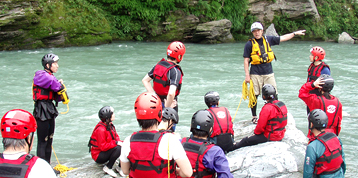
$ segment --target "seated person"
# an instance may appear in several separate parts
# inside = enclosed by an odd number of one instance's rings
[[[210,91],[205,94],[204,98],[205,102],[209,109],[207,109],[212,115],[214,120],[213,131],[213,132],[210,136],[209,140],[215,144],[222,148],[225,153],[232,151],[233,147],[234,137],[233,125],[231,116],[227,108],[225,107],[219,107],[219,101],[220,97],[218,92],[214,91]]]
[[[287,109],[284,103],[276,99],[276,89],[270,84],[265,84],[262,89],[262,97],[266,102],[261,111],[257,126],[254,131],[254,135],[252,136],[243,138],[242,140],[234,145],[234,150],[242,147],[254,145],[265,142],[270,141],[281,141],[283,138],[286,130],[285,127],[287,124]]]
[[[93,160],[97,163],[103,164],[109,162],[103,167],[103,171],[107,173],[113,177],[117,177],[117,175],[112,169],[116,161],[119,157],[121,153],[121,148],[122,142],[119,137],[112,122],[115,118],[114,109],[110,106],[103,106],[99,111],[98,115],[101,121],[98,123],[94,129],[88,145],[90,148],[91,155]],[[123,175],[120,170],[116,170],[121,174]]]

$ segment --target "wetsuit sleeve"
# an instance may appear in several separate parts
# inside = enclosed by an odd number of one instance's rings
[[[250,58],[252,50],[252,45],[251,41],[249,41],[245,44],[243,56],[245,58]]]
[[[315,165],[317,158],[318,158],[323,155],[324,151],[325,151],[325,147],[320,141],[316,140],[307,145],[306,152],[304,164],[303,178],[311,178],[313,175]]]
[[[212,171],[217,173],[217,177],[220,178],[233,178],[233,176],[230,172],[230,169],[228,161],[223,151],[220,147],[216,146],[214,146],[209,150],[207,152],[203,158],[203,165],[208,169]]]
[[[181,74],[182,75],[180,70],[175,67],[171,69],[168,72],[169,79],[170,81],[170,85],[174,85],[178,87],[179,87],[179,83],[181,78]]]
[[[330,69],[328,67],[324,67],[321,71],[320,75],[324,74],[331,75]]]
[[[340,139],[341,138],[338,138],[340,142],[340,144],[342,148],[342,153],[343,163],[341,165],[342,171],[343,169],[343,173],[344,175],[346,171],[345,156],[342,143]]]
[[[265,104],[260,113],[257,125],[254,131],[255,134],[258,135],[263,134],[265,131],[266,126],[269,119],[273,117],[271,117],[273,111],[276,111],[276,109],[272,108],[273,107],[268,104]]]
[[[310,111],[312,107],[313,109],[316,104],[319,103],[317,96],[318,95],[308,93],[315,88],[312,87],[312,85],[314,81],[312,81],[304,84],[299,91],[299,98],[303,100],[305,103],[310,109]]]
[[[267,36],[267,41],[269,42],[270,46],[279,45],[280,43],[280,37],[272,36]]]
[[[155,66],[148,72],[148,76],[153,79],[153,74]]]
[[[117,140],[113,140],[110,134],[106,129],[104,126],[100,126],[97,130],[96,135],[97,133],[97,138],[98,146],[101,151],[108,151],[108,150],[113,148],[117,146],[116,141]]]

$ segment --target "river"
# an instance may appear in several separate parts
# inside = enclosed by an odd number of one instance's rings
[[[54,74],[59,79],[63,79],[70,99],[68,114],[60,114],[56,119],[56,127],[53,145],[60,163],[75,167],[83,163],[92,161],[87,145],[91,133],[98,121],[98,111],[102,106],[109,105],[114,107],[116,116],[115,125],[119,136],[123,139],[135,131],[139,130],[134,111],[134,101],[139,94],[145,91],[141,81],[144,76],[161,58],[166,57],[166,49],[169,43],[159,42],[154,43],[138,42],[117,42],[110,44],[96,46],[41,49],[31,50],[7,51],[0,52],[0,112],[1,116],[10,109],[19,108],[32,112],[33,108],[31,85],[35,71],[43,69],[41,63],[42,56],[51,52],[57,54],[60,59],[58,72]],[[309,64],[309,48],[317,45],[326,49],[326,62],[330,65],[332,76],[335,80],[335,86],[331,93],[339,98],[343,106],[343,112],[342,130],[340,134],[343,143],[346,156],[347,169],[346,177],[355,177],[358,173],[357,167],[358,163],[354,160],[358,153],[358,128],[356,108],[357,107],[358,45],[352,45],[323,42],[301,42],[289,41],[273,47],[278,60],[273,62],[273,67],[278,87],[279,99],[287,105],[288,110],[294,117],[298,128],[306,134],[308,130],[306,107],[303,101],[298,98],[298,92],[301,86],[305,83]],[[182,90],[178,100],[180,122],[176,130],[183,136],[190,136],[190,118],[197,110],[206,108],[203,96],[208,91],[214,90],[220,92],[220,105],[227,107],[233,118],[241,98],[242,86],[245,77],[243,63],[243,54],[244,42],[210,45],[198,44],[186,44],[186,53],[181,64],[184,74]],[[249,101],[242,101],[234,122],[242,120],[251,120],[251,113],[247,105]],[[67,106],[59,103],[58,112],[63,112],[67,110]],[[258,114],[264,103],[260,97],[258,103]],[[32,153],[36,153],[36,137]],[[52,163],[56,162],[56,158],[52,155]],[[4,151],[1,146],[0,151]]]

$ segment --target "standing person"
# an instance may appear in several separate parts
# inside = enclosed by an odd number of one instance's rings
[[[309,82],[316,79],[323,74],[331,75],[330,74],[330,67],[324,62],[323,61],[325,57],[326,54],[324,49],[322,47],[316,46],[310,49],[311,54],[310,54],[309,58],[311,63],[307,70],[308,72],[307,82]]]
[[[227,108],[225,107],[219,107],[219,103],[220,97],[218,92],[214,91],[210,91],[205,94],[204,99],[205,102],[209,109],[208,110],[212,115],[214,120],[213,129],[213,133],[210,135],[209,140],[223,149],[224,152],[226,153],[232,150],[233,149],[234,135],[233,125],[231,116]]]
[[[315,109],[320,109],[326,112],[328,119],[328,124],[326,128],[326,132],[333,132],[338,136],[340,132],[341,128],[341,122],[343,117],[342,114],[342,105],[338,98],[330,94],[330,92],[334,86],[334,80],[330,75],[323,74],[315,81],[311,81],[304,84],[299,91],[299,96],[305,103],[311,111]],[[314,137],[310,130],[307,136],[309,139],[313,139]],[[316,89],[318,89],[319,93],[315,94],[309,92]]]
[[[42,65],[44,68],[44,70],[38,70],[35,74],[33,81],[33,91],[34,109],[33,114],[36,119],[38,128],[37,129],[37,156],[44,159],[50,164],[51,158],[53,137],[55,129],[55,119],[58,115],[58,112],[53,102],[55,99],[57,107],[57,102],[61,100],[56,93],[64,89],[63,83],[62,79],[58,80],[56,78],[53,74],[57,72],[59,67],[58,63],[59,57],[54,54],[50,53],[43,56],[42,61]]]
[[[254,22],[251,26],[251,31],[254,37],[252,38],[246,43],[243,56],[244,58],[245,82],[249,84],[252,79],[255,94],[257,98],[262,88],[265,84],[270,84],[277,88],[274,76],[274,74],[271,62],[276,58],[270,46],[279,45],[280,42],[287,41],[294,37],[296,35],[305,35],[305,30],[300,30],[287,34],[278,37],[274,36],[263,36],[263,25],[259,22]],[[257,107],[257,103],[251,108],[252,116],[252,122],[256,124],[258,119],[256,113]],[[248,68],[251,63],[251,69]]]
[[[32,114],[24,110],[20,109],[14,109],[9,111],[2,117],[1,122],[1,134],[3,139],[2,144],[3,142],[4,152],[0,154],[0,177],[11,177],[34,178],[44,177],[49,178],[56,178],[55,174],[49,163],[42,159],[36,156],[29,154],[31,150],[33,145],[34,133],[37,127],[36,121]]]
[[[260,117],[257,125],[254,131],[254,135],[252,136],[243,138],[242,140],[234,145],[234,150],[242,147],[254,145],[265,142],[270,141],[281,141],[284,137],[285,131],[286,131],[285,127],[287,124],[287,108],[282,101],[277,100],[276,95],[276,90],[273,85],[269,84],[265,84],[262,89],[262,99],[266,101],[266,103],[263,107],[260,113]]]
[[[311,54],[310,54],[309,58],[311,63],[309,67],[308,68],[308,73],[307,82],[309,82],[316,79],[323,74],[331,75],[330,74],[330,69],[328,65],[325,62],[321,61],[325,58],[325,54],[326,54],[323,48],[318,46],[315,46],[310,49]],[[317,89],[310,91],[310,93],[315,94],[319,93],[318,89]],[[307,115],[310,111],[307,105]]]
[[[309,124],[309,128],[314,135],[313,140],[310,140],[309,144],[306,149],[306,153],[305,157],[304,166],[303,177],[306,178],[316,177],[325,178],[343,178],[346,170],[345,159],[345,155],[343,149],[341,140],[333,133],[324,131],[328,123],[328,118],[325,112],[320,109],[314,109],[309,113],[308,118]]]
[[[186,49],[183,43],[178,41],[174,41],[168,46],[167,51],[167,60],[163,59],[158,62],[152,69],[142,80],[144,86],[148,92],[155,92],[160,98],[163,104],[163,107],[170,107],[174,106],[175,110],[178,111],[177,98],[180,93],[182,83],[183,73],[180,66],[178,65],[183,59]],[[151,85],[151,80],[153,80],[153,88]]]
[[[122,150],[120,159],[123,172],[130,177],[137,178],[150,178],[154,177],[159,178],[175,177],[177,175],[184,177],[188,177],[192,175],[192,168],[184,150],[179,140],[171,133],[158,131],[158,125],[161,121],[162,109],[162,104],[159,96],[151,92],[145,92],[138,96],[135,102],[134,108],[137,120],[141,130],[132,134],[125,139],[122,145]],[[179,167],[180,168],[175,168],[174,161]]]
[[[190,177],[195,178],[204,178],[215,177],[216,173],[218,178],[231,178],[234,176],[230,173],[230,169],[228,161],[223,151],[220,147],[207,141],[209,137],[212,132],[213,122],[214,124],[214,119],[210,113],[206,110],[199,110],[193,115],[191,123],[191,129],[192,135],[190,138],[186,137],[182,139],[182,143],[185,150],[189,158],[194,174]]]
[[[93,160],[98,163],[101,164],[108,162],[103,168],[102,170],[113,177],[117,177],[117,175],[112,169],[115,162],[119,157],[121,153],[121,148],[122,142],[120,139],[112,122],[115,118],[114,109],[110,106],[103,106],[99,111],[98,115],[101,121],[96,125],[90,138],[89,144],[91,155]],[[116,170],[120,173],[122,171]]]

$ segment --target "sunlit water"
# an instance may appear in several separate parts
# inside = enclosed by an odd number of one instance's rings
[[[56,127],[53,145],[60,163],[75,167],[87,162],[93,161],[88,151],[87,143],[94,127],[98,121],[98,111],[102,106],[110,105],[115,108],[116,119],[114,123],[121,140],[139,129],[135,116],[133,107],[136,97],[145,90],[141,82],[142,77],[164,56],[169,43],[153,43],[119,42],[106,45],[87,47],[78,47],[0,52],[0,112],[1,116],[10,109],[21,108],[32,112],[33,106],[31,87],[33,75],[38,70],[42,70],[41,59],[44,54],[51,52],[59,55],[60,59],[59,63],[60,67],[55,76],[59,79],[63,79],[67,87],[70,100],[68,113],[59,115],[56,119]],[[326,49],[326,61],[330,66],[335,85],[332,94],[338,97],[342,103],[344,115],[340,137],[343,141],[347,165],[347,172],[346,177],[353,177],[358,174],[356,161],[358,145],[358,128],[356,108],[357,104],[358,52],[358,45],[346,45],[334,43],[310,42],[284,42],[273,48],[278,60],[273,62],[273,66],[278,87],[279,97],[287,106],[290,113],[294,116],[298,128],[307,134],[307,125],[306,108],[302,100],[297,97],[301,85],[306,81],[310,47],[318,45]],[[215,90],[220,93],[220,105],[228,108],[233,118],[240,100],[244,78],[243,55],[244,42],[238,43],[212,45],[192,44],[186,44],[187,51],[181,64],[184,74],[183,84],[179,100],[179,110],[180,122],[176,130],[183,136],[189,136],[190,120],[193,113],[200,109],[206,108],[203,97],[207,91]],[[251,113],[247,105],[249,101],[242,101],[234,122],[242,120],[251,120]],[[67,106],[59,103],[58,112],[63,112],[67,110]],[[260,98],[258,102],[258,113],[265,102]],[[32,153],[36,153],[36,138]],[[52,155],[52,163],[57,161]]]

